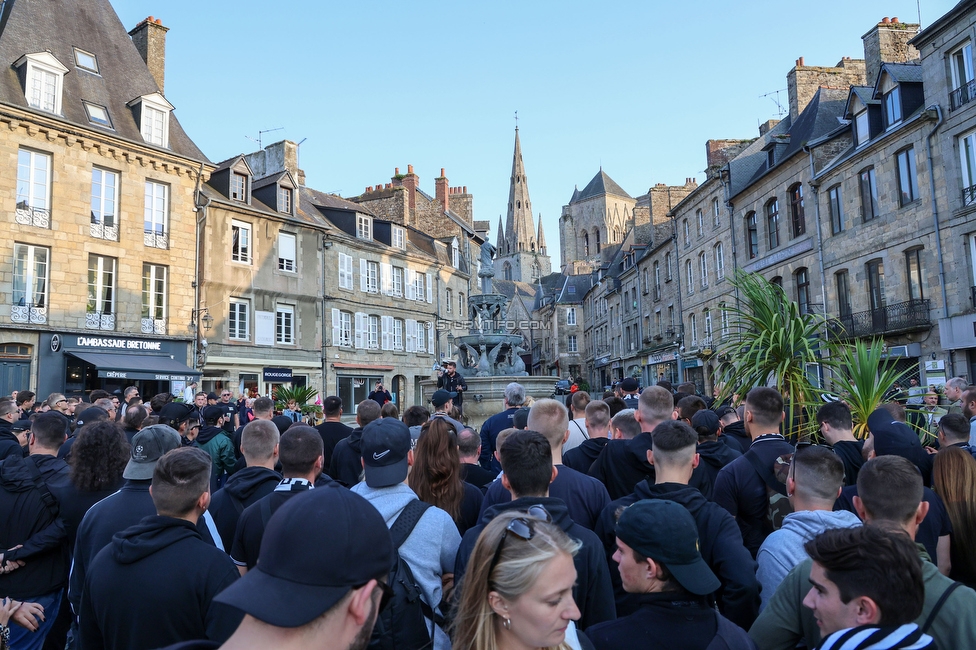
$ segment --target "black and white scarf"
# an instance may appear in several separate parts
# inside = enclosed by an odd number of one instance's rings
[[[818,647],[818,650],[887,650],[891,649],[908,650],[923,650],[936,648],[932,638],[922,632],[918,625],[912,623],[895,627],[861,626],[840,630],[826,637]]]

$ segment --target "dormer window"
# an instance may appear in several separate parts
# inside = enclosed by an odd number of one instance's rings
[[[139,97],[127,104],[136,109],[136,117],[140,125],[140,131],[146,143],[163,147],[168,147],[169,116],[174,107],[159,93],[155,93]]]
[[[392,245],[398,249],[405,250],[405,229],[402,227],[393,225],[392,230]]]
[[[103,106],[87,102],[83,102],[89,122],[92,124],[109,128],[113,128],[107,109]]]
[[[230,179],[230,195],[233,200],[242,201],[247,201],[247,176],[248,175],[232,171]]]
[[[766,163],[767,169],[771,169],[774,165],[775,162],[774,147],[771,147],[766,150]]]
[[[62,111],[62,100],[63,76],[68,70],[60,61],[49,52],[23,55],[15,64],[22,72],[22,80],[28,105],[33,108],[60,115]]]
[[[855,115],[854,121],[856,142],[857,146],[860,146],[868,142],[870,138],[870,132],[868,112],[869,111],[865,110]]]
[[[279,186],[277,192],[278,211],[285,214],[292,214],[292,191],[290,188]]]
[[[900,90],[898,86],[894,86],[889,92],[884,95],[884,110],[886,127],[890,127],[899,123],[902,119],[902,110],[900,96]]]
[[[459,268],[460,261],[460,257],[458,243],[455,238],[452,242],[452,264],[454,268]]]
[[[94,54],[75,48],[74,51],[75,63],[77,68],[93,73],[98,74],[99,70],[98,69],[97,60]]]
[[[357,238],[370,240],[372,237],[372,225],[371,218],[365,215],[357,214]]]

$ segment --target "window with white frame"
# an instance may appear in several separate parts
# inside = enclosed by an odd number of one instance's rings
[[[835,235],[843,231],[844,229],[843,209],[841,185],[837,184],[827,190],[828,201],[828,210],[831,226],[831,232]]]
[[[963,201],[965,205],[970,205],[976,202],[976,132],[971,132],[958,138],[961,162],[963,195]]]
[[[252,262],[251,237],[252,230],[251,225],[243,222],[236,221],[232,221],[231,225],[232,233],[232,261],[249,264]]]
[[[704,335],[706,339],[711,339],[712,335],[712,328],[711,311],[707,308],[703,311],[704,327]]]
[[[276,343],[284,345],[293,345],[295,342],[295,308],[291,305],[284,305],[280,304],[276,306],[276,318],[275,325]]]
[[[415,321],[416,333],[416,347],[415,351],[423,353],[427,351],[426,348],[427,338],[425,324],[423,321]]]
[[[729,334],[730,328],[730,317],[727,308],[726,303],[722,302],[719,306],[720,311],[721,331],[722,336],[726,338]]]
[[[116,258],[90,254],[89,260],[88,297],[87,312],[95,314],[115,314]]]
[[[697,314],[693,313],[689,317],[690,324],[691,342],[693,347],[697,346],[698,342],[698,333],[697,318]]]
[[[683,223],[683,239],[685,248],[690,246],[690,228],[688,220],[684,218]]]
[[[404,268],[395,266],[392,269],[392,294],[401,298],[404,294]]]
[[[566,319],[567,325],[577,325],[577,316],[575,307],[569,307],[566,311],[567,321]]]
[[[278,211],[285,214],[293,214],[292,205],[293,193],[291,188],[278,186],[277,195]]]
[[[459,316],[463,316],[465,312],[464,311],[464,293],[459,291],[458,296],[458,307],[457,312]]]
[[[659,263],[656,261],[654,261],[653,266],[654,283],[653,296],[654,300],[660,300],[661,296],[661,271]]]
[[[567,348],[568,352],[573,353],[578,353],[578,344],[577,335],[569,335],[567,341]]]
[[[379,275],[379,266],[377,262],[360,259],[360,291],[367,293],[377,293],[379,289],[378,277]]]
[[[890,91],[883,96],[884,111],[885,119],[885,125],[889,128],[901,122],[902,118],[902,108],[900,100],[900,90],[899,86],[894,86]]]
[[[228,333],[228,338],[232,340],[243,341],[249,340],[249,334],[250,300],[246,299],[231,298],[229,302]]]
[[[702,237],[704,233],[704,221],[703,212],[700,208],[696,211],[697,233],[698,237]]]
[[[278,238],[278,269],[282,271],[293,272],[297,271],[297,247],[296,234],[290,233],[280,232]]]
[[[452,257],[452,264],[454,268],[459,268],[460,264],[460,253],[457,240],[456,239],[452,241],[452,251],[451,249]]]
[[[29,308],[45,308],[47,304],[48,276],[49,267],[50,249],[43,247],[16,243],[14,247],[14,261],[12,295],[12,305]]]
[[[109,128],[113,128],[112,122],[110,116],[106,107],[89,102],[83,102],[88,118],[89,123],[95,125]]]
[[[452,290],[448,288],[445,292],[445,310],[449,315],[452,311]]]
[[[338,255],[338,279],[339,288],[349,290],[353,290],[353,265],[352,256],[340,252]]]
[[[724,248],[722,242],[719,242],[715,245],[714,250],[716,276],[718,280],[723,280],[725,275],[724,262]]]
[[[918,191],[915,156],[913,147],[909,147],[896,154],[896,161],[898,174],[900,203],[903,206],[912,202],[918,198]]]
[[[369,216],[357,213],[357,238],[364,239],[372,239],[372,221]]]
[[[974,80],[972,49],[971,41],[966,43],[958,47],[950,54],[952,82],[952,89],[958,89]],[[971,101],[975,97],[969,96],[967,99]]]
[[[16,212],[16,222],[23,225],[33,225],[41,227],[50,227],[51,155],[26,149],[19,149],[18,157]]]
[[[86,51],[75,48],[74,51],[74,55],[76,67],[97,74],[99,71],[96,56]]]
[[[349,347],[353,346],[353,315],[349,312],[333,309],[333,345]]]
[[[868,111],[864,110],[856,114],[854,118],[854,128],[857,146],[859,147],[867,143],[870,139],[870,129]]]
[[[26,66],[25,87],[25,97],[29,106],[43,111],[60,115],[62,111],[63,77],[68,70],[51,52],[41,52],[25,55],[15,62],[14,67]]]
[[[142,325],[141,329],[143,333],[154,333],[165,334],[166,330],[167,290],[167,266],[144,263],[143,268],[142,299]]]
[[[128,104],[132,106],[138,106],[140,121],[140,131],[146,143],[163,147],[168,147],[169,125],[169,119],[173,106],[159,93],[152,94],[139,97]]]
[[[167,249],[168,245],[168,196],[169,186],[164,184],[146,180],[145,191],[144,230],[144,244],[149,247]]]
[[[406,233],[403,227],[394,225],[392,228],[392,245],[398,249],[405,250],[406,246]]]
[[[691,260],[686,260],[686,266],[687,290],[688,294],[694,294],[695,279],[692,262]]]
[[[365,345],[367,349],[379,349],[379,316],[373,315],[369,315],[367,321],[367,327]]]
[[[701,281],[701,287],[705,289],[708,285],[708,278],[707,257],[704,251],[699,254],[700,279]]]
[[[117,216],[117,210],[119,179],[119,174],[115,172],[93,167],[92,171],[91,200],[90,204],[91,216],[90,233],[92,237],[117,241],[119,234]]]
[[[396,318],[393,321],[393,327],[392,342],[393,350],[400,351],[404,350],[404,320]]]
[[[424,274],[415,272],[413,285],[414,289],[414,299],[420,301],[424,300]]]
[[[230,195],[233,200],[245,202],[247,199],[247,176],[248,175],[232,171],[230,181]]]
[[[714,198],[712,202],[713,221],[714,226],[719,227],[721,224],[720,207],[720,203],[718,199]]]

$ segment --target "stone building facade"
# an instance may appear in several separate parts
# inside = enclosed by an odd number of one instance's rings
[[[198,373],[192,369],[192,315],[195,289],[183,279],[193,276],[196,215],[195,189],[213,167],[181,127],[163,93],[164,26],[149,18],[127,35],[108,1],[52,4],[35,0],[0,3],[0,58],[9,72],[0,84],[0,200],[8,235],[0,246],[7,264],[0,272],[0,395],[31,388],[43,399],[52,391],[84,396],[96,388],[114,390],[135,384],[146,394],[179,389]]]
[[[568,204],[563,207],[560,219],[560,248],[562,272],[569,275],[590,272],[600,267],[603,261],[602,251],[604,247],[620,244],[625,236],[634,226],[634,209],[636,201],[601,169],[581,191],[576,187]]]

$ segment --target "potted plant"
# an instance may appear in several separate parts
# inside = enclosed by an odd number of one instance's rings
[[[857,340],[852,344],[838,343],[831,347],[831,365],[838,390],[833,393],[848,405],[852,413],[854,435],[861,440],[868,436],[867,421],[871,413],[889,400],[889,395],[893,387],[907,372],[896,370],[894,359],[884,359],[884,341],[876,339],[871,341]]]
[[[306,386],[298,386],[292,387],[280,386],[275,391],[273,396],[276,411],[283,411],[287,406],[288,402],[294,400],[298,406],[303,416],[311,414],[319,415],[322,409],[320,405],[308,402],[317,395],[318,391],[314,388]]]

